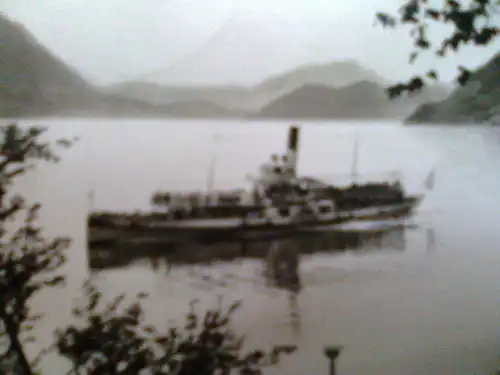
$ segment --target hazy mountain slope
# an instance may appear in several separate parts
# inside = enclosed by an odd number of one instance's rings
[[[368,81],[363,81],[341,88],[334,88],[322,85],[306,85],[274,101],[262,109],[259,114],[260,117],[281,118],[396,118],[402,118],[416,107],[416,103],[426,100],[434,96],[442,98],[446,95],[446,91],[432,87],[423,92],[420,97],[406,98],[396,101],[389,100],[386,94],[384,86]]]
[[[421,106],[411,115],[406,119],[406,123],[480,123],[487,122],[500,124],[500,54],[498,54],[474,73],[466,86],[457,88],[449,97],[442,101],[431,104],[425,104]]]
[[[293,90],[305,84],[313,84],[336,87],[340,87],[347,86],[360,81],[368,81],[382,85],[387,84],[387,82],[375,72],[362,66],[355,61],[339,61],[326,64],[305,66],[296,69],[267,79],[257,86],[260,89],[267,90],[280,89]]]
[[[164,106],[166,112],[172,117],[195,118],[229,118],[244,117],[246,113],[235,110],[229,110],[218,106],[208,101],[198,100],[200,101],[190,101],[170,103]]]
[[[275,100],[305,85],[318,85],[339,88],[363,81],[369,81],[378,84],[383,85],[387,82],[375,72],[362,66],[354,61],[336,61],[325,64],[309,65],[300,67],[288,72],[268,78],[254,88],[254,91],[259,92],[261,99],[257,108],[261,109]]]
[[[263,108],[258,117],[271,118],[282,118],[286,117],[303,118],[376,118],[392,117],[392,107],[383,90],[377,84],[370,82],[364,81],[341,89],[317,85],[306,85],[276,100]]]
[[[168,115],[166,108],[159,107],[152,104],[101,92],[87,83],[79,74],[42,46],[36,40],[23,26],[0,15],[0,94],[0,116],[7,117],[56,115],[116,116],[145,115]]]
[[[10,20],[0,15],[0,44],[2,48],[0,52],[0,113],[11,115],[29,112],[50,112],[53,108],[53,100],[57,97],[84,93],[90,90],[84,79],[54,56],[46,49],[39,45],[35,38],[21,25]]]
[[[250,112],[257,111],[274,100],[304,85],[315,84],[338,87],[365,80],[382,84],[384,80],[375,73],[352,61],[341,61],[314,65],[300,67],[291,71],[272,77],[252,87],[236,86],[213,86],[189,87],[167,86],[146,82],[126,82],[108,87],[109,92],[119,94],[125,97],[147,100],[153,103],[162,104],[173,102],[192,100],[210,101],[219,106],[232,109],[238,109]]]
[[[245,100],[248,93],[244,88],[237,86],[199,87],[189,87],[163,86],[156,83],[144,82],[127,82],[103,88],[107,92],[124,97],[143,100],[160,105],[192,101],[201,102],[210,102],[219,107],[235,108],[239,108],[239,103]]]
[[[158,104],[165,104],[175,102],[210,102],[221,109],[225,108],[232,113],[245,113],[253,115],[266,112],[264,108],[305,86],[314,85],[332,88],[332,89],[345,87],[361,82],[370,82],[376,86],[371,86],[369,92],[375,94],[374,100],[379,100],[384,87],[389,84],[374,72],[364,68],[352,61],[341,61],[327,64],[306,66],[272,77],[253,87],[227,86],[183,87],[163,86],[155,83],[141,82],[127,82],[109,87],[107,91],[129,98],[139,99]],[[402,98],[392,102],[390,112],[392,117],[401,118],[405,117],[423,103],[444,99],[448,92],[442,87],[436,86],[428,88],[418,95],[410,98]],[[297,114],[296,110],[289,112],[280,110],[285,118],[290,118]],[[388,114],[386,101],[381,101],[381,110]],[[323,118],[322,114],[329,111],[320,110],[314,117]],[[363,100],[370,100],[366,92]],[[357,100],[350,95],[350,101]],[[358,115],[364,116],[363,109]],[[306,116],[305,112],[300,117]],[[352,108],[357,107],[351,104]],[[329,116],[325,118],[333,118]]]
[[[269,79],[253,87],[226,86],[216,87],[165,87],[156,84],[136,82],[125,83],[108,90],[98,89],[90,85],[76,72],[38,43],[35,38],[20,25],[0,16],[0,40],[2,47],[0,54],[0,115],[9,117],[55,115],[73,116],[168,116],[190,118],[227,118],[257,116],[289,118],[318,118],[331,119],[341,117],[403,117],[410,113],[408,109],[416,103],[414,99],[389,103],[383,92],[384,81],[373,72],[349,61],[302,67]],[[425,95],[419,98],[419,104],[425,99]]]

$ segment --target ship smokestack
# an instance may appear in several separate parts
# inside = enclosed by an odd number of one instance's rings
[[[288,151],[292,151],[296,154],[298,150],[299,134],[299,130],[298,126],[294,125],[290,127],[288,137]]]
[[[289,165],[292,170],[294,177],[296,174],[297,165],[298,159],[298,151],[299,143],[300,129],[297,125],[293,125],[289,128],[288,139],[287,153]]]

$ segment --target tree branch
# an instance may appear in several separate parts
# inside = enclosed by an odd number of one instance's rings
[[[409,63],[413,64],[418,58],[421,52],[431,51],[438,57],[442,57],[451,52],[456,52],[466,45],[472,45],[478,47],[483,47],[492,43],[500,34],[500,27],[491,24],[492,19],[491,15],[500,12],[500,0],[473,0],[464,5],[465,1],[446,0],[440,8],[432,7],[427,0],[407,0],[395,15],[379,12],[375,14],[376,22],[386,28],[395,28],[399,26],[408,26],[415,50],[410,53]],[[438,79],[437,72],[430,69],[427,73],[413,77],[406,82],[401,82],[388,88],[387,91],[390,98],[394,98],[403,94],[421,90],[429,80],[434,81]],[[452,25],[452,32],[440,42],[436,48],[427,36],[431,25],[438,23]],[[471,77],[470,71],[460,66],[456,78],[457,84],[465,85]]]

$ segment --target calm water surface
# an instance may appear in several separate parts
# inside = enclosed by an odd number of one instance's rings
[[[408,189],[417,192],[430,168],[436,167],[436,185],[414,219],[421,228],[403,231],[403,242],[387,240],[374,251],[332,253],[328,251],[297,257],[300,291],[267,284],[262,274],[269,263],[263,260],[240,260],[208,266],[168,267],[161,262],[155,270],[148,261],[139,262],[127,268],[100,272],[95,276],[105,293],[112,295],[122,292],[149,291],[152,297],[147,306],[148,318],[162,327],[180,320],[192,298],[200,298],[202,305],[214,305],[221,294],[228,303],[242,297],[244,304],[235,321],[237,331],[249,334],[248,344],[265,346],[282,342],[295,342],[301,346],[299,352],[268,373],[298,374],[327,374],[327,363],[322,354],[323,344],[336,344],[346,346],[338,362],[338,374],[361,375],[420,374],[491,374],[496,367],[500,353],[500,233],[497,216],[500,211],[500,151],[498,134],[489,127],[401,127],[395,124],[311,124],[302,128],[299,173],[321,176],[331,180],[350,171],[355,133],[360,133],[359,172],[369,174],[395,169],[403,171]],[[157,188],[205,189],[210,158],[217,157],[215,188],[245,187],[248,173],[254,173],[270,153],[283,151],[288,123],[209,122],[76,120],[42,120],[33,123],[51,126],[49,137],[80,136],[82,142],[64,154],[64,161],[58,165],[41,167],[22,181],[19,189],[45,204],[43,220],[49,233],[70,235],[74,240],[67,268],[69,279],[66,289],[48,292],[36,301],[37,309],[48,313],[37,348],[51,341],[51,329],[71,320],[68,311],[78,293],[78,286],[89,274],[85,244],[85,219],[90,206],[88,191],[95,190],[94,208],[117,210],[147,209],[150,193]],[[62,364],[51,358],[43,365],[53,373],[59,373]],[[429,251],[428,234],[433,230],[435,246]]]

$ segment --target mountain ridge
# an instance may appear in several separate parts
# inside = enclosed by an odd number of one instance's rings
[[[406,124],[426,124],[430,123],[447,124],[478,123],[485,123],[500,124],[500,53],[498,53],[473,73],[465,86],[456,88],[447,98],[439,102],[423,104],[404,120]]]
[[[75,70],[41,44],[37,40],[23,25],[0,14],[0,45],[2,45],[2,54],[0,58],[0,117],[33,117],[57,115],[69,115],[73,113],[86,116],[115,115],[166,115],[165,110],[160,107],[134,99],[124,98],[106,93],[91,85]]]
[[[190,100],[199,100],[210,101],[219,106],[232,110],[244,111],[248,113],[257,112],[272,101],[297,89],[304,84],[323,83],[326,79],[331,86],[336,80],[339,86],[345,86],[363,79],[375,79],[382,82],[381,78],[373,72],[362,67],[357,63],[348,61],[337,61],[324,64],[311,64],[299,67],[286,72],[274,75],[254,85],[249,86],[239,85],[183,86],[169,86],[147,81],[143,82],[138,81],[124,82],[109,86],[106,91],[130,98],[142,98],[156,104],[166,104]],[[344,73],[350,69],[350,76]]]
[[[158,83],[125,82],[116,87],[93,87],[71,67],[38,42],[21,24],[12,21],[0,14],[0,42],[5,46],[0,59],[0,116],[4,117],[61,115],[66,116],[128,116],[190,118],[258,118],[266,115],[271,104],[299,96],[315,85],[313,100],[306,100],[307,104],[287,106],[292,110],[282,111],[281,119],[303,118],[307,115],[315,118],[336,119],[344,106],[350,106],[352,118],[366,116],[368,106],[372,106],[371,111],[379,116],[401,116],[397,107],[406,108],[408,104],[403,102],[388,104],[384,92],[385,80],[374,72],[353,61],[348,60],[302,66],[292,70],[272,76],[251,87],[233,85],[197,87],[166,87]],[[326,111],[318,106],[319,102],[327,103],[330,108],[337,107],[336,111]],[[370,89],[362,90],[357,85],[361,82]],[[372,102],[379,104],[379,109],[373,108]],[[339,103],[344,103],[343,107],[334,103],[334,98]],[[297,113],[296,108],[302,108],[304,113]]]
[[[384,90],[374,83],[369,81],[361,81],[340,89],[334,88],[324,85],[313,84],[305,85],[294,91],[274,101],[260,111],[258,116],[264,118],[278,118],[289,117],[309,119],[334,118],[392,118],[395,114],[392,108],[391,103],[385,94]],[[358,104],[362,101],[362,105]]]
[[[287,96],[307,85],[325,86],[337,90],[346,89],[359,82],[370,82],[378,86],[377,94],[384,91],[389,82],[385,80],[374,72],[351,60],[345,60],[321,64],[313,64],[302,66],[287,72],[272,76],[253,86],[226,85],[222,86],[168,86],[151,82],[125,82],[108,87],[107,91],[128,98],[141,98],[152,103],[164,105],[189,101],[210,101],[215,105],[230,111],[244,113],[256,119],[259,113],[263,112],[264,108],[279,99]],[[390,110],[397,118],[404,118],[418,106],[425,102],[436,101],[444,98],[449,93],[445,86],[434,86],[426,89],[421,96],[394,101],[392,107],[404,107],[405,111]],[[282,118],[291,118],[290,114]],[[350,75],[345,73],[350,71]]]

